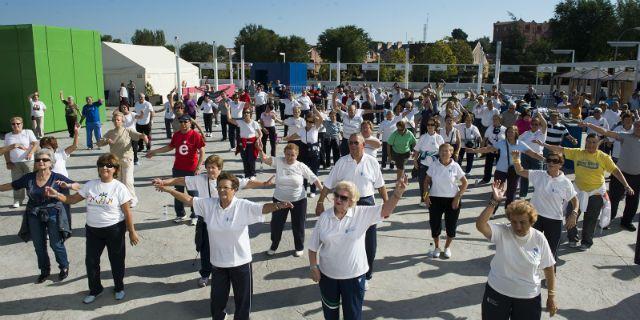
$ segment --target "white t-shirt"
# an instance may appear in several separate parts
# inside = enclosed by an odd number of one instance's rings
[[[128,129],[132,129],[137,132],[136,129],[136,118],[135,120],[136,113],[134,112],[129,112],[128,114],[124,115],[124,119],[123,124],[124,128]]]
[[[474,125],[473,124],[469,127],[466,126],[466,123],[462,123],[457,125],[457,129],[458,129],[460,133],[460,137],[462,146],[460,147],[465,147],[465,142],[470,141],[477,141],[481,136],[479,129]]]
[[[306,121],[301,117],[296,118],[294,117],[289,117],[283,121],[284,124],[288,126],[294,128],[290,128],[288,129],[292,131],[290,132],[297,132],[297,130],[303,129],[306,125]]]
[[[561,172],[559,176],[554,178],[549,175],[545,170],[529,170],[529,180],[535,189],[530,203],[537,209],[539,215],[551,219],[564,221],[564,210],[567,203],[577,194],[571,181]]]
[[[221,268],[228,268],[240,266],[248,263],[252,261],[252,257],[248,229],[248,225],[263,222],[264,218],[262,212],[263,204],[255,203],[247,200],[234,197],[228,207],[224,209],[220,206],[219,198],[205,198],[193,197],[193,208],[196,215],[203,217],[206,224],[209,238],[210,254],[210,261],[213,266]]]
[[[41,101],[40,100],[36,101],[30,100],[31,114],[32,117],[43,117],[46,109],[46,105]]]
[[[260,130],[261,128],[259,124],[255,121],[251,120],[251,122],[247,123],[243,120],[236,120],[236,124],[237,123],[240,130],[240,137],[243,138],[251,138],[256,136],[256,131]]]
[[[63,175],[66,177],[69,177],[66,167],[66,162],[70,155],[66,154],[65,150],[60,148],[57,148],[59,149],[55,151],[54,156],[56,161],[54,167],[53,165],[52,172],[54,172]]]
[[[257,92],[254,97],[255,103],[258,106],[263,105],[267,103],[268,97],[267,93],[263,91],[259,92]]]
[[[402,118],[400,117],[394,117],[394,119],[392,120],[383,120],[379,125],[378,132],[380,133],[380,137],[383,142],[388,142],[389,137],[390,137],[393,132],[397,131],[397,128],[396,123]]]
[[[119,92],[119,96],[122,98],[128,98],[128,92],[126,87],[125,86],[121,86]]]
[[[523,299],[529,299],[540,295],[540,270],[555,265],[555,260],[545,237],[543,233],[531,227],[527,236],[519,237],[513,232],[510,225],[489,223],[492,234],[490,241],[496,245],[496,253],[490,264],[491,268],[488,277],[488,284],[498,292],[509,297]]]
[[[595,118],[596,117],[590,116],[584,120],[584,122],[592,124],[598,126],[607,130],[609,130],[609,124],[605,118],[601,116],[600,120]],[[590,128],[587,129],[587,134],[596,133],[595,131],[594,131]]]
[[[245,104],[246,103],[241,101],[237,102],[237,103],[229,99],[228,101],[230,114],[231,118],[237,120],[242,118],[242,114],[244,109]]]
[[[309,96],[302,96],[297,99],[301,106],[301,110],[310,110],[310,106],[312,105],[312,102]]]
[[[452,146],[456,143],[457,139],[457,133],[459,130],[454,126],[451,127],[453,128],[449,131],[448,135],[445,127],[441,128],[439,133],[443,138],[443,140],[447,143],[451,144]]]
[[[352,134],[360,132],[362,122],[364,121],[362,117],[356,112],[356,114],[353,118],[349,118],[348,113],[340,110],[340,112],[342,118],[343,128],[343,138],[348,139]]]
[[[375,141],[380,142],[378,139],[373,136],[369,136],[371,137],[365,138],[365,142],[364,150],[365,153],[370,155],[375,158],[377,158],[378,152],[380,149],[380,147],[376,148],[374,148],[368,144],[366,142],[369,141]]]
[[[489,126],[485,132],[485,137],[487,140],[489,145],[495,145],[498,141],[503,140],[506,138],[506,128],[502,125],[498,128],[498,132],[494,134],[494,129],[496,128],[492,125],[490,126]]]
[[[175,118],[175,114],[174,114],[171,102],[168,101],[164,103],[164,118],[167,119],[173,119]]]
[[[275,120],[274,120],[276,116],[274,112],[272,111],[270,112],[263,112],[260,117],[260,121],[261,120],[264,127],[266,128],[275,126]]]
[[[542,141],[542,142],[546,141],[546,133],[543,133],[540,129],[535,132],[531,132],[531,130],[528,130],[519,136],[518,140],[522,142],[535,152],[539,154],[542,154],[544,147],[533,142],[535,140]]]
[[[621,120],[620,116],[621,112],[620,110],[616,111],[613,111],[612,109],[609,109],[605,110],[602,116],[602,117],[606,119],[609,126],[611,128],[615,127],[620,121]]]
[[[20,133],[16,134],[10,132],[5,134],[4,145],[7,146],[16,143],[28,149],[24,150],[17,148],[15,148],[10,151],[10,161],[13,163],[31,161],[33,161],[33,154],[30,160],[25,159],[27,152],[30,148],[30,143],[38,141],[34,134],[32,130],[28,129],[23,129]]]
[[[299,139],[302,143],[309,144],[314,144],[318,143],[318,136],[319,130],[317,127],[313,126],[308,130],[307,131],[306,126],[302,128],[301,128],[296,131],[292,131],[295,132],[300,137]]]
[[[295,100],[292,101],[291,99],[282,99],[279,101],[286,105],[285,106],[284,111],[285,109],[285,115],[293,115],[293,110],[295,106],[300,106],[300,103],[299,103]]]
[[[203,198],[213,197],[216,198],[218,197],[217,186],[217,180],[213,179],[209,179],[207,173],[203,173],[193,176],[185,176],[184,179],[187,190],[192,191],[198,191],[198,197]],[[246,178],[238,178],[239,182],[239,190],[245,189],[250,179]]]
[[[153,108],[150,102],[146,101],[142,103],[136,102],[135,105],[135,113],[139,115],[142,114],[141,118],[137,120],[137,124],[142,125],[146,125],[150,123],[151,119],[151,113],[153,112]]]
[[[202,111],[203,111],[203,114],[212,114],[214,109],[217,109],[218,106],[212,101],[211,100],[209,101],[208,102],[203,100],[200,106]]]
[[[298,201],[306,197],[303,181],[305,179],[310,183],[314,183],[318,178],[311,170],[308,166],[298,160],[292,165],[287,164],[284,157],[273,157],[272,165],[276,170],[275,188],[273,197],[281,201],[288,201],[293,202]]]
[[[87,181],[78,192],[86,201],[87,211],[86,224],[91,227],[98,228],[108,227],[116,224],[124,220],[124,213],[120,206],[130,201],[132,197],[125,185],[119,181],[114,179],[111,182],[105,183],[98,179]]]
[[[369,270],[365,247],[365,237],[367,229],[372,225],[382,221],[381,213],[382,205],[375,206],[357,206],[350,208],[341,220],[336,217],[333,208],[329,208],[321,214],[317,221],[308,244],[309,249],[319,253],[319,267],[322,273],[333,279],[351,279],[365,274]]]
[[[421,135],[418,141],[414,147],[414,151],[420,153],[420,163],[425,166],[428,166],[435,161],[435,156],[438,154],[440,145],[444,144],[444,139],[437,133],[430,135],[427,133]]]
[[[459,164],[451,159],[450,163],[445,166],[439,161],[435,161],[428,167],[427,173],[433,182],[430,191],[430,196],[436,197],[453,198],[459,190],[458,182],[466,175]]]
[[[374,195],[375,189],[384,186],[384,181],[379,163],[376,158],[364,153],[359,163],[354,160],[350,154],[341,157],[332,169],[324,182],[325,186],[330,189],[334,188],[338,182],[345,180],[353,182],[358,189],[361,198]]]

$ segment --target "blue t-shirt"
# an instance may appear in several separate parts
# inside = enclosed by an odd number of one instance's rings
[[[59,185],[55,184],[55,181],[63,181],[69,184],[73,183],[73,181],[63,175],[52,172],[50,177],[46,184],[42,187],[39,187],[36,183],[36,172],[31,172],[24,175],[11,183],[13,190],[25,189],[28,197],[27,212],[29,212],[29,208],[33,208],[37,206],[47,205],[58,202],[58,200],[54,198],[50,198],[46,196],[44,191],[46,186],[49,186],[61,193],[68,194],[68,190],[60,187]]]
[[[513,162],[512,162],[510,153],[513,151],[520,151],[522,154],[528,150],[532,150],[528,146],[519,140],[517,142],[515,145],[509,143],[508,150],[507,149],[507,139],[501,140],[494,144],[495,148],[499,149],[500,153],[498,161],[496,165],[496,171],[508,172],[508,167],[513,166]]]
[[[99,108],[102,104],[99,102],[94,102],[94,103],[90,105],[88,104],[82,107],[82,116],[86,118],[86,123],[99,123],[100,121],[100,113]]]

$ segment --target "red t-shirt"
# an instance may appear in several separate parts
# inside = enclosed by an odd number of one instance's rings
[[[175,149],[175,158],[173,168],[180,170],[191,171],[195,171],[198,163],[198,150],[206,145],[202,137],[196,130],[188,130],[186,134],[180,131],[176,131],[173,135],[170,145]]]
[[[239,96],[239,100],[248,104],[249,102],[250,104],[251,99],[249,94],[245,92]]]

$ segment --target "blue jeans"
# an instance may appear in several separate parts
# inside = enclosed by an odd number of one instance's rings
[[[87,134],[86,141],[88,149],[93,147],[92,135],[92,133],[95,138],[97,143],[101,138],[101,123],[99,122],[87,122],[86,125],[86,132]]]
[[[31,214],[27,214],[29,230],[37,257],[38,261],[38,268],[43,271],[46,271],[50,270],[50,264],[47,247],[46,248],[47,242],[46,236],[48,233],[49,239],[49,244],[54,253],[57,262],[60,269],[68,268],[69,264],[65,246],[57,225],[58,215],[50,215],[47,222],[42,222],[38,216]]]
[[[358,320],[362,319],[362,308],[364,297],[365,276],[363,275],[355,278],[339,280],[330,278],[321,273],[321,278],[319,282],[324,318],[328,320],[336,320],[340,319],[339,314],[340,304],[342,304],[343,316],[344,320]]]
[[[184,204],[180,201],[174,198],[174,207],[177,217],[184,217],[186,213],[185,214]],[[172,168],[172,177],[177,177],[194,176],[194,172]],[[183,193],[185,188],[184,186],[175,186],[175,189],[179,192]],[[188,194],[192,196],[197,196],[197,191],[187,191]],[[193,207],[191,207],[191,213],[190,217],[195,218],[196,216],[193,210]]]

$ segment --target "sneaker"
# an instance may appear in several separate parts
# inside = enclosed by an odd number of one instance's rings
[[[11,206],[14,208],[18,208],[20,207],[20,203],[21,202],[17,201]]]
[[[207,286],[208,282],[209,282],[209,278],[207,277],[202,277],[198,279],[198,287],[202,288]]]
[[[126,291],[123,290],[115,292],[115,300],[123,300],[125,297],[125,292]]]
[[[451,250],[450,248],[445,248],[444,255],[447,258],[451,258],[452,255]]]
[[[229,151],[231,152],[235,152],[236,150],[236,148],[230,148]]]
[[[199,219],[195,218],[191,218],[191,226],[196,226],[197,224],[197,220]]]
[[[468,171],[466,174],[465,172],[465,177],[469,178],[471,175]]]
[[[41,271],[41,273],[38,277],[36,283],[42,283],[49,277],[50,273],[50,271],[48,270],[43,270],[45,271]]]
[[[621,228],[632,232],[637,230],[637,228],[631,223],[621,223]]]
[[[83,302],[85,304],[89,304],[93,303],[96,299],[101,293],[94,295],[90,295],[90,294],[84,297]]]
[[[294,254],[295,257],[300,257],[304,255],[304,251],[302,250],[298,251],[295,251]]]
[[[217,124],[215,124],[214,127],[216,127],[216,128],[220,126]]]
[[[67,278],[68,276],[69,268],[62,268],[64,269],[60,269],[60,272],[58,278],[61,281]]]
[[[173,220],[174,222],[179,224],[183,222],[184,220],[189,219],[185,216],[181,217],[178,217]]]
[[[572,248],[577,248],[578,246],[577,241],[569,241],[569,247]]]
[[[312,192],[312,193],[309,194],[309,198],[315,198],[316,194]]]
[[[139,166],[140,164],[140,162],[138,161],[134,161],[134,166]]]
[[[422,202],[421,202],[417,205],[420,207],[426,207],[426,203]]]
[[[364,290],[366,291],[369,290],[369,280],[365,280]]]
[[[438,258],[440,257],[441,251],[439,248],[434,249],[431,253],[430,252],[432,258]]]
[[[585,244],[581,244],[580,247],[577,248],[581,251],[585,251],[589,250],[591,246]]]
[[[275,255],[276,251],[271,249],[270,249],[266,251],[266,253],[268,256],[272,256]]]

